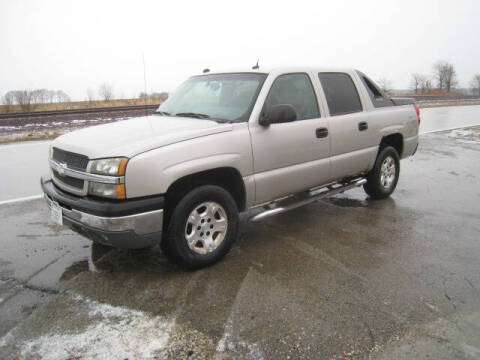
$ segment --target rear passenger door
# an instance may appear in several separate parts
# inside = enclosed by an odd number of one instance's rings
[[[372,130],[369,127],[369,121],[368,114],[364,109],[356,83],[357,79],[353,77],[349,73],[337,72],[322,72],[318,74],[320,83],[324,93],[329,114],[328,118],[331,147],[330,151],[331,155],[331,163],[332,179],[336,180],[351,176],[357,175],[367,170],[372,159],[372,155],[378,150],[375,145],[375,137]]]

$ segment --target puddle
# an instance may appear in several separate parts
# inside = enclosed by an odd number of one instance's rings
[[[361,200],[350,198],[346,198],[342,197],[342,198],[333,197],[331,198],[327,198],[322,201],[324,201],[336,206],[351,208],[366,207],[368,206],[368,201],[366,200]]]

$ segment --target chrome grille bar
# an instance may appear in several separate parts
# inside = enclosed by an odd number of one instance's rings
[[[111,176],[101,175],[80,171],[69,168],[64,164],[61,164],[50,158],[50,165],[53,170],[57,171],[60,175],[64,176],[68,176],[79,179],[87,181],[92,181],[101,183],[114,184],[124,184],[124,176]]]

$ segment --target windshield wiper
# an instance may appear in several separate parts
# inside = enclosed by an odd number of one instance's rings
[[[154,114],[158,114],[164,116],[169,116],[170,114],[170,113],[163,111],[155,111]]]
[[[175,116],[184,117],[189,117],[203,119],[210,119],[210,116],[205,114],[190,112],[185,112],[181,113],[176,113]]]

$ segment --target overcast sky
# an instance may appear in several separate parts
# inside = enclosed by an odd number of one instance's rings
[[[76,1],[54,0],[0,0],[0,96],[9,90],[29,88],[63,89],[75,100],[85,100],[88,87],[96,88],[104,81],[113,85],[116,97],[130,97],[138,94],[144,88],[142,54],[145,54],[148,91],[171,91],[188,76],[199,72],[206,67],[212,69],[251,66],[260,58],[260,66],[294,66],[309,65],[331,67],[353,67],[363,71],[375,79],[384,77],[391,80],[395,88],[407,88],[412,72],[431,73],[432,63],[442,58],[455,64],[461,85],[467,86],[473,73],[480,73],[480,1],[419,0],[413,1],[364,0],[360,1],[232,1],[150,1],[88,0]]]

